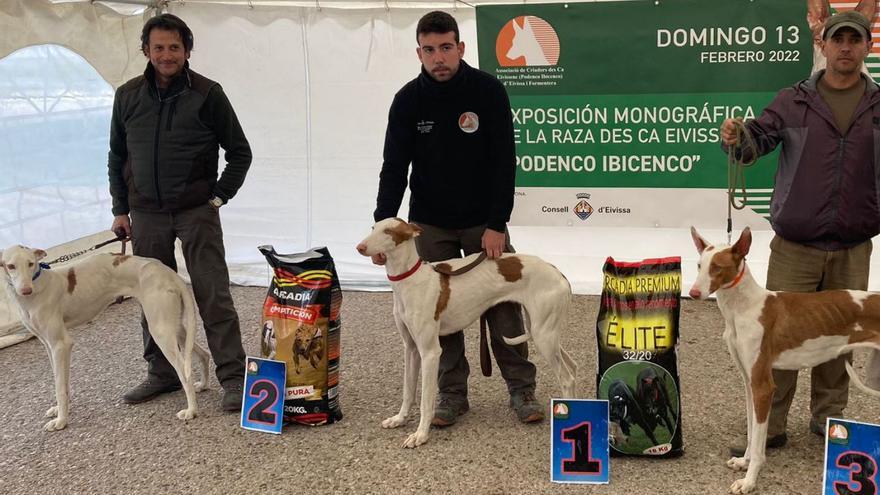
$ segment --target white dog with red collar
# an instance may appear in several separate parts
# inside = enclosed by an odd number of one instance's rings
[[[504,254],[500,258],[486,260],[464,274],[452,277],[434,270],[419,259],[414,240],[422,229],[397,218],[390,218],[378,222],[370,235],[357,246],[358,252],[365,256],[385,254],[388,278],[392,281],[395,323],[405,345],[403,399],[399,412],[381,423],[384,428],[395,428],[404,424],[415,397],[417,380],[421,371],[422,382],[419,427],[404,441],[404,447],[413,448],[426,443],[435,408],[440,350],[439,337],[460,331],[474,322],[488,309],[502,302],[515,302],[521,304],[526,316],[526,333],[519,337],[504,340],[510,345],[516,345],[531,339],[557,375],[564,398],[574,398],[576,365],[560,344],[561,329],[566,322],[571,299],[571,290],[568,281],[555,267],[536,257],[517,254]],[[446,272],[466,264],[476,258],[476,254],[468,257],[439,263]]]
[[[747,470],[745,478],[736,480],[729,489],[733,494],[750,493],[755,489],[758,474],[765,461],[765,446],[771,402],[775,388],[771,369],[797,370],[816,366],[856,349],[880,350],[880,294],[851,290],[834,290],[808,293],[769,291],[759,285],[752,276],[745,262],[752,241],[750,228],[744,229],[738,241],[732,246],[712,246],[692,228],[692,238],[700,254],[699,273],[689,294],[696,299],[704,299],[713,293],[717,293],[717,303],[725,321],[724,339],[729,351],[743,378],[746,390],[748,444],[744,456],[728,459],[727,466],[736,471]],[[880,392],[866,387],[850,364],[845,364],[853,383],[869,395],[880,396]]]

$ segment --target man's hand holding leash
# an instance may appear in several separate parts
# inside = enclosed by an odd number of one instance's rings
[[[730,146],[738,144],[737,125],[737,119],[729,118],[723,121],[720,131],[721,131],[721,140],[724,145]]]
[[[481,239],[481,247],[487,253],[488,258],[493,259],[499,258],[503,252],[506,242],[506,235],[502,232],[498,232],[494,230],[487,228],[484,232]]]
[[[120,238],[125,237],[131,237],[131,227],[130,220],[128,214],[118,215],[115,216],[110,229],[113,232]]]

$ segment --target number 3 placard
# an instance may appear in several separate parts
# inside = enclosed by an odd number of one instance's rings
[[[877,474],[880,455],[880,426],[839,419],[829,418],[826,424],[826,446],[824,488],[824,495],[878,495],[878,485]]]
[[[281,433],[283,418],[284,394],[286,383],[286,362],[247,357],[245,379],[241,417],[241,427],[247,429],[273,433]]]
[[[551,403],[552,407],[551,426],[552,435],[551,444],[551,481],[563,483],[584,483],[607,484],[609,480],[609,457],[608,402],[604,400],[553,399]]]

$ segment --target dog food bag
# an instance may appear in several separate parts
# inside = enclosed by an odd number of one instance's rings
[[[598,348],[597,396],[609,401],[609,440],[612,454],[640,455],[664,457],[677,456],[683,452],[677,350],[679,339],[679,328],[681,280],[680,257],[649,259],[639,262],[618,262],[609,256],[604,266],[603,290],[596,328]]]
[[[278,254],[270,244],[258,247],[272,269],[273,274],[263,308],[261,331],[261,355],[265,358],[284,361],[287,369],[284,414],[285,421],[310,425],[320,425],[334,422],[342,419],[338,393],[342,294],[333,259],[326,248],[316,248],[303,253],[289,254]]]

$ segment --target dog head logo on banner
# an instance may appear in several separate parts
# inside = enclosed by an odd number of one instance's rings
[[[496,42],[496,55],[500,66],[505,67],[540,66],[552,66],[558,63],[560,52],[560,45],[558,36],[554,28],[542,18],[534,16],[518,16],[507,22],[499,32]]]

